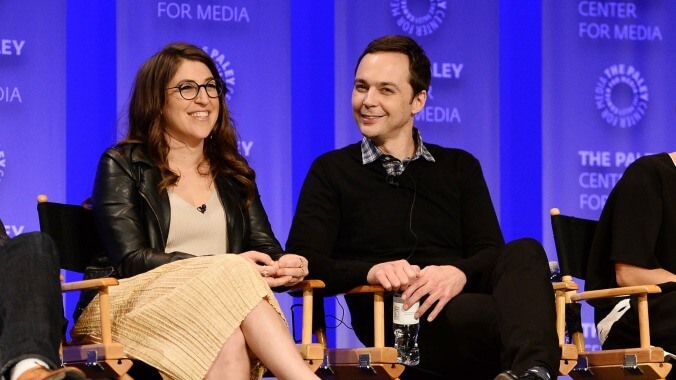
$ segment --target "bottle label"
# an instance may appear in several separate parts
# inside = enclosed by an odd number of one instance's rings
[[[414,317],[415,312],[418,310],[420,303],[416,302],[412,307],[407,310],[402,309],[404,305],[404,301],[401,297],[401,293],[394,294],[393,307],[393,323],[403,325],[410,325],[419,323],[419,319]]]

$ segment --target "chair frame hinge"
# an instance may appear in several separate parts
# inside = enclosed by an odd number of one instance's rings
[[[329,356],[328,354],[324,354],[323,360],[321,365],[318,368],[317,372],[318,374],[327,375],[335,375],[335,373],[331,367],[329,360]]]
[[[623,365],[622,366],[623,370],[625,370],[634,375],[639,375],[643,374],[643,372],[638,366],[638,359],[636,354],[625,354],[624,357]]]
[[[590,377],[594,376],[593,372],[589,367],[588,362],[588,358],[583,356],[579,356],[578,359],[576,366],[571,371],[584,377]]]
[[[377,373],[375,369],[371,366],[371,355],[368,353],[364,354],[359,354],[358,359],[358,363],[356,367],[360,369],[367,374],[372,375],[376,375]]]
[[[85,362],[84,365],[92,368],[99,371],[103,371],[105,370],[102,365],[98,362],[98,355],[96,350],[90,350],[88,351],[87,352],[87,357]]]

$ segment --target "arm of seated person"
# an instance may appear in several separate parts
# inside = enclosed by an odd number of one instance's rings
[[[662,268],[650,269],[629,264],[620,262],[615,262],[616,281],[619,286],[653,285],[668,282],[676,282],[676,275]]]
[[[421,269],[416,265],[411,265],[406,259],[375,264],[369,271],[367,277],[367,283],[381,285],[387,290],[404,290],[402,297],[405,301],[404,307],[406,311],[422,298],[426,298],[415,314],[416,319],[422,317],[427,311],[432,309],[426,319],[430,322],[435,319],[450,300],[462,292],[467,282],[467,277],[459,268],[449,265],[432,265]]]

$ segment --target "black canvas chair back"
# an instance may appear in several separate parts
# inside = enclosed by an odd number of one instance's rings
[[[562,275],[570,275],[579,279],[586,279],[587,262],[598,221],[557,214],[553,212],[551,218],[554,239],[561,272]]]
[[[552,228],[560,270],[562,276],[571,276],[582,280],[586,279],[587,263],[596,228],[598,222],[594,220],[584,219],[566,215],[561,215],[558,209],[553,209],[550,211]],[[565,307],[565,324],[568,334],[572,336],[577,333],[582,334],[583,330],[581,316],[581,303],[567,303]]]
[[[587,274],[587,263],[598,222],[591,220],[562,215],[558,209],[550,210],[553,233],[563,281],[557,291],[557,313],[560,309],[559,302],[565,303],[565,329],[569,332],[578,355],[577,362],[570,375],[574,380],[589,379],[608,380],[623,379],[648,380],[665,379],[672,365],[665,362],[664,352],[662,348],[651,346],[650,337],[647,299],[649,294],[662,292],[656,285],[646,285],[595,290],[578,293],[576,289],[562,288],[566,284],[575,284],[569,276],[584,280]],[[586,349],[580,316],[581,301],[593,302],[595,300],[611,298],[619,296],[631,296],[636,298],[638,317],[637,335],[639,335],[640,347],[590,351]],[[559,321],[557,319],[557,332],[563,332]]]
[[[62,282],[61,288],[63,292],[80,291],[84,294],[89,294],[91,299],[98,293],[100,332],[101,342],[83,345],[73,342],[63,341],[60,351],[62,361],[80,369],[91,379],[106,379],[133,380],[131,359],[126,356],[123,346],[112,339],[110,315],[110,297],[109,288],[119,284],[117,279],[106,276],[100,276],[83,281]],[[47,195],[39,195],[37,208],[41,231],[49,235],[54,241],[59,252],[61,268],[84,273],[88,266],[96,264],[103,251],[96,232],[90,207],[85,203],[81,206],[48,202]],[[138,376],[139,379],[151,379],[151,377]]]
[[[47,233],[55,242],[59,252],[61,268],[72,271],[84,273],[87,266],[92,265],[95,259],[102,256],[103,250],[95,227],[91,210],[85,206],[74,205],[49,202],[39,202],[37,206],[41,231]]]

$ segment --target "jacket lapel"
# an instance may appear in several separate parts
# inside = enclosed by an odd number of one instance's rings
[[[244,221],[242,211],[240,206],[241,202],[239,195],[234,185],[228,179],[222,178],[217,178],[216,183],[217,183],[219,195],[226,214],[227,237],[228,249],[228,253],[239,253],[243,251],[243,245],[242,238]]]
[[[144,149],[140,149],[136,148],[131,151],[132,168],[138,168],[138,173],[133,173],[137,176],[138,182],[138,188],[141,195],[155,214],[162,233],[163,244],[166,244],[168,236],[171,215],[169,199],[166,190],[158,194],[158,186],[161,180],[161,174],[159,170],[151,161]]]

